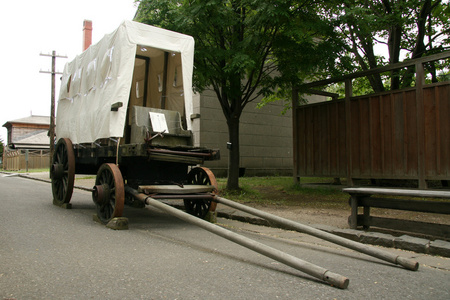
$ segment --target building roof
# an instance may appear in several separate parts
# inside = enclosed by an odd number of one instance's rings
[[[42,116],[32,115],[27,117],[9,121],[4,124],[3,127],[8,127],[12,125],[10,124],[31,124],[46,125],[50,125],[50,117],[48,116]]]
[[[37,130],[35,131],[30,133],[16,138],[15,137],[13,141],[9,146],[13,149],[49,149],[49,143],[48,130]]]

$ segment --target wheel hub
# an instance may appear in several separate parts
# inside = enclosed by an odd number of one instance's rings
[[[101,206],[108,202],[108,200],[110,197],[110,190],[109,185],[105,184],[101,184],[103,185],[97,185],[93,187],[93,198],[94,202]]]
[[[63,178],[64,174],[64,165],[59,163],[55,163],[52,165],[53,177],[55,179],[59,179]]]

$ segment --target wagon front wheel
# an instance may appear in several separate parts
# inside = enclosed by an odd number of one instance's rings
[[[121,217],[123,211],[125,195],[124,184],[123,178],[119,168],[114,164],[108,163],[102,165],[98,171],[94,188],[92,194],[93,200],[96,205],[97,215],[101,222],[105,224],[115,217]]]
[[[53,197],[53,203],[56,205],[61,206],[70,202],[73,191],[75,174],[75,159],[72,142],[67,138],[61,138],[56,145],[52,158],[52,164],[50,168],[50,173]]]
[[[203,219],[208,219],[208,214],[214,214],[216,207],[217,203],[210,200],[204,199],[184,199],[185,208],[188,213]],[[214,175],[208,168],[202,167],[198,167],[193,169],[189,172],[187,177],[188,181],[188,184],[199,185],[211,185],[215,187],[214,194],[218,193],[217,192],[217,182]],[[209,219],[213,220],[213,216]]]

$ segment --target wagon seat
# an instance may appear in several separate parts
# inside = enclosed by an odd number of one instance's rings
[[[152,140],[152,145],[162,147],[172,147],[193,146],[193,139],[192,132],[188,130],[184,130],[181,125],[181,116],[179,112],[175,111],[139,106],[132,106],[131,127],[131,135],[130,142],[133,144],[140,144],[145,143],[145,139],[155,135],[159,132],[155,130],[154,131],[150,117],[150,113],[156,113],[164,115],[167,126],[167,130],[163,133],[163,137],[159,136]]]

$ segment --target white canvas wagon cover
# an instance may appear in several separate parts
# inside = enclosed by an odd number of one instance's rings
[[[56,118],[56,132],[57,138],[70,138],[73,143],[91,143],[101,138],[118,137],[123,137],[130,92],[132,86],[136,55],[141,54],[153,60],[160,60],[165,58],[161,53],[168,52],[181,57],[180,75],[182,91],[178,92],[178,96],[184,98],[184,114],[186,118],[187,129],[191,129],[191,123],[190,116],[193,112],[192,95],[192,80],[194,49],[194,39],[189,36],[171,31],[131,21],[125,21],[113,33],[106,35],[96,44],[90,47],[65,66],[62,78]],[[123,103],[116,111],[112,111],[111,106],[116,103]],[[137,83],[133,88],[138,89]],[[133,91],[134,95],[140,91]]]

